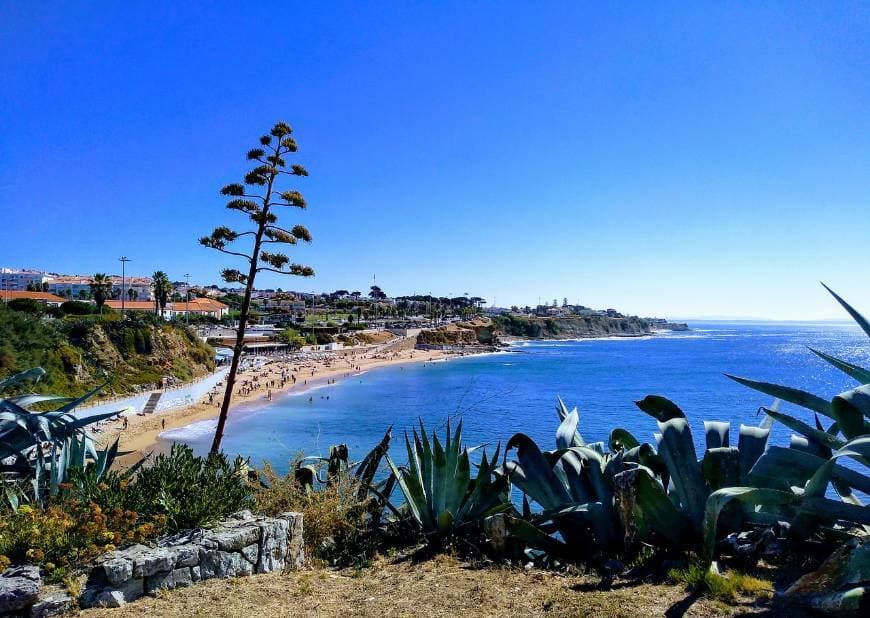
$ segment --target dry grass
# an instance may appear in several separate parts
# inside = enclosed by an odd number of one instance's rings
[[[728,616],[761,613],[776,615],[769,607],[759,607],[747,602],[730,606],[690,594],[680,585],[615,581],[605,588],[597,577],[561,575],[549,572],[494,568],[476,570],[450,557],[441,556],[421,564],[397,563],[379,559],[370,568],[355,570],[314,569],[228,580],[211,580],[200,585],[141,600],[118,610],[87,610],[81,614],[89,618],[131,616],[165,617],[182,616],[217,618],[221,617],[324,616],[371,616],[379,618],[398,616],[626,616]]]

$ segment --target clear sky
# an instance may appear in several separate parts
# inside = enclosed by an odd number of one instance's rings
[[[292,254],[318,272],[312,280],[263,276],[258,286],[308,290],[368,289],[374,274],[387,293],[477,294],[501,305],[557,299],[662,316],[751,316],[791,319],[843,316],[817,282],[823,280],[870,313],[870,4],[863,2],[578,3],[470,2],[289,3],[285,2],[0,2],[0,265],[85,273],[119,271],[117,256],[128,255],[135,275],[166,269],[172,278],[218,283],[217,271],[233,262],[195,242],[217,224],[242,221],[224,208],[217,189],[243,176],[244,154],[277,119],[292,124],[309,177],[297,184],[311,205],[307,213],[289,212],[283,221],[308,225],[316,241]]]

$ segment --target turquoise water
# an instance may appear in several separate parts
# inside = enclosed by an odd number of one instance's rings
[[[225,451],[250,457],[255,465],[266,459],[281,470],[297,452],[326,455],[331,444],[343,442],[349,446],[352,458],[361,458],[381,437],[388,426],[393,425],[396,438],[422,418],[427,427],[442,427],[447,418],[463,419],[464,437],[469,444],[505,442],[516,431],[527,433],[544,448],[553,448],[557,419],[553,406],[558,395],[569,405],[580,407],[581,432],[586,440],[607,440],[611,427],[624,426],[642,440],[653,442],[655,421],[638,410],[632,403],[648,394],[665,395],[680,405],[690,418],[696,443],[703,444],[703,420],[730,420],[735,434],[740,423],[759,424],[758,407],[771,404],[771,399],[724,378],[723,372],[799,387],[827,397],[854,386],[854,382],[808,351],[807,345],[866,366],[870,364],[870,346],[865,335],[854,325],[843,323],[691,323],[692,331],[643,338],[526,342],[513,346],[510,352],[372,370],[333,385],[316,387],[302,395],[284,395],[268,405],[250,405],[234,411],[228,422],[224,442]],[[216,422],[206,421],[165,433],[164,438],[187,442],[198,452],[207,452]],[[812,423],[809,413],[784,403],[781,410],[792,411]],[[774,441],[787,440],[788,431],[776,426]],[[394,441],[393,456],[402,460],[398,441]]]

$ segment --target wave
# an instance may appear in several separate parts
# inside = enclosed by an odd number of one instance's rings
[[[168,430],[161,433],[157,436],[162,440],[183,442],[196,440],[214,434],[219,419],[214,418],[195,422],[178,428]]]

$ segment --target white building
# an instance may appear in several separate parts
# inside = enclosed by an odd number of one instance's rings
[[[29,286],[38,285],[42,290],[42,284],[50,282],[52,278],[42,271],[25,269],[0,268],[0,289],[14,291],[25,291]]]

